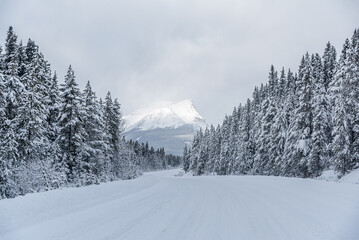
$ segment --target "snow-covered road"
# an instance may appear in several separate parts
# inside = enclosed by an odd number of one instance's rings
[[[7,240],[69,240],[132,240],[163,240],[177,239],[182,240],[214,240],[286,239],[306,239],[359,239],[359,185],[290,178],[251,176],[216,176],[194,177],[187,176],[179,177],[174,176],[179,170],[147,173],[135,180],[121,181],[80,188],[71,188],[29,195],[0,201],[0,240]]]

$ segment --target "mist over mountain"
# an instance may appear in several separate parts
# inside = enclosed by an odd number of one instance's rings
[[[183,146],[187,143],[191,142],[196,131],[207,126],[205,119],[197,112],[192,101],[190,100],[186,100],[164,107],[148,110],[138,110],[124,117],[126,127],[124,135],[129,139],[137,140],[140,142],[147,142],[152,146],[156,148],[159,147],[164,147],[167,153],[178,155],[182,155]]]

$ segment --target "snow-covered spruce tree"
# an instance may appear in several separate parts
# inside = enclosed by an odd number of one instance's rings
[[[183,151],[182,160],[182,165],[185,172],[187,172],[189,170],[190,164],[190,149],[186,144]]]
[[[355,31],[351,42],[347,39],[344,44],[342,53],[340,57],[338,71],[336,75],[335,84],[332,91],[336,93],[335,97],[333,140],[332,147],[333,154],[332,159],[332,163],[335,169],[342,174],[346,173],[358,165],[359,165],[359,159],[358,155],[359,147],[358,145],[359,141],[358,136],[359,138],[359,118],[358,99],[359,95],[358,91],[359,83],[359,63],[358,42],[359,40],[357,31]]]
[[[325,85],[324,79],[323,68],[320,56],[317,53],[312,59],[312,73],[314,89],[313,100],[313,130],[311,142],[312,142],[312,148],[309,156],[308,163],[309,174],[314,177],[315,177],[321,174],[323,170],[329,166],[329,154],[330,128],[330,104],[327,97],[327,91]]]
[[[279,175],[284,175],[288,174],[290,167],[291,162],[290,161],[293,149],[294,149],[294,144],[293,144],[295,136],[292,131],[294,127],[295,118],[294,111],[297,107],[295,100],[296,99],[295,92],[295,77],[289,68],[287,75],[285,91],[285,96],[283,101],[281,113],[280,114],[283,126],[282,130],[286,130],[282,134],[281,138],[284,140],[283,147],[283,151],[280,157],[276,162],[279,171]]]
[[[109,136],[105,140],[107,147],[106,151],[106,155],[104,159],[106,171],[112,173],[108,176],[110,180],[118,178],[132,178],[136,176],[129,177],[127,173],[124,175],[122,174],[126,172],[127,167],[132,172],[135,167],[133,164],[134,158],[131,156],[127,157],[123,155],[120,155],[121,151],[126,151],[126,145],[121,138],[121,134],[123,131],[123,123],[122,118],[121,107],[117,99],[113,100],[109,91],[105,100],[103,113],[104,123],[104,130],[107,136]]]
[[[17,161],[18,157],[16,153],[17,143],[15,140],[15,134],[12,128],[8,128],[11,121],[7,119],[7,116],[5,111],[6,101],[6,91],[5,78],[0,72],[0,134],[2,137],[0,141],[0,199],[11,197],[18,195],[17,188],[13,176],[14,173],[13,168],[14,163]]]
[[[4,67],[3,71],[5,75],[18,75],[18,65],[19,67],[18,59],[19,61],[18,54],[18,48],[19,46],[17,42],[17,36],[13,31],[13,29],[11,25],[8,30],[7,35],[5,46],[4,63]]]
[[[351,42],[351,47],[349,53],[349,66],[347,75],[350,80],[350,88],[349,99],[348,103],[351,108],[351,124],[353,128],[353,143],[351,156],[351,160],[353,168],[359,167],[359,29],[356,29],[352,37]]]
[[[61,102],[60,107],[59,126],[60,130],[59,135],[59,145],[62,151],[62,158],[66,165],[68,171],[67,174],[67,182],[74,184],[79,184],[79,177],[81,172],[83,171],[82,166],[81,159],[84,146],[85,132],[83,122],[83,117],[84,115],[82,105],[81,93],[75,80],[74,72],[71,66],[69,66],[65,79],[64,84],[61,84],[60,91]]]
[[[240,128],[238,134],[238,139],[239,137],[238,144],[239,142],[238,151],[238,160],[237,160],[239,164],[238,171],[239,174],[249,174],[253,167],[254,153],[254,147],[253,130],[252,132],[253,126],[253,121],[252,117],[253,113],[252,104],[250,100],[248,99],[246,104],[244,105],[241,116],[240,123]]]
[[[122,138],[120,142],[120,151],[118,155],[118,169],[115,169],[115,173],[118,177],[119,178],[124,180],[129,179],[131,179],[137,177],[140,173],[139,166],[137,163],[136,165],[139,155],[138,156],[132,147],[126,142],[124,138]]]
[[[51,80],[49,90],[50,90],[48,94],[49,95],[49,99],[47,115],[47,124],[48,128],[47,135],[48,138],[51,143],[55,142],[56,139],[59,132],[59,128],[57,124],[60,112],[60,104],[61,100],[60,95],[60,91],[58,85],[57,76],[56,72],[55,72]]]
[[[337,50],[333,47],[329,41],[326,45],[322,58],[323,62],[323,80],[324,86],[326,91],[328,91],[334,79],[335,74],[337,70],[336,51]]]
[[[278,95],[279,89],[279,84],[278,73],[275,69],[273,65],[271,65],[268,80],[269,78],[268,85],[268,89],[269,97],[276,97]]]
[[[217,161],[216,166],[216,173],[219,175],[227,175],[229,171],[229,165],[231,157],[230,140],[231,119],[232,118],[227,115],[226,115],[222,125],[220,134],[221,136],[220,155]]]
[[[271,134],[275,116],[276,116],[276,108],[275,103],[272,96],[264,100],[262,105],[261,120],[262,123],[260,131],[261,133],[258,140],[258,149],[256,157],[256,162],[254,167],[257,174],[261,174],[268,175],[270,170],[274,166],[275,154],[275,146],[272,145],[273,141],[273,137]]]
[[[287,78],[286,76],[284,67],[282,67],[282,69],[280,73],[279,83],[278,88],[278,99],[281,104],[282,104],[285,99],[286,93],[287,82]]]
[[[293,169],[296,173],[296,175],[303,177],[309,177],[308,164],[308,157],[310,153],[312,144],[311,143],[311,135],[313,130],[312,123],[313,116],[312,103],[313,93],[312,74],[312,70],[310,57],[308,53],[304,56],[304,64],[300,70],[298,79],[298,83],[300,83],[301,87],[298,91],[299,99],[299,104],[295,112],[296,118],[295,122],[294,131],[297,135],[294,143],[296,148],[294,156],[296,163],[297,169]]]
[[[115,159],[118,153],[119,145],[119,133],[117,130],[113,108],[114,110],[112,98],[110,92],[108,92],[105,99],[103,112],[104,126],[104,131],[106,136],[107,136],[105,140],[106,144],[106,151],[104,160],[104,164],[106,179],[110,180],[114,180],[115,176],[113,175],[113,171]]]
[[[254,170],[256,174],[269,174],[269,170],[274,164],[275,146],[272,145],[273,138],[271,134],[274,122],[274,119],[277,113],[275,100],[277,96],[278,80],[277,73],[272,65],[271,67],[269,77],[269,84],[266,90],[268,91],[262,102],[260,114],[258,116],[258,120],[260,124],[259,134],[257,140],[257,151],[255,157]]]
[[[1,178],[0,182],[2,198],[14,197],[20,194],[17,176],[17,169],[20,164],[20,160],[18,152],[18,148],[17,135],[19,118],[18,115],[18,109],[22,101],[22,95],[25,91],[25,87],[21,82],[18,76],[19,65],[17,37],[14,33],[12,27],[9,27],[5,45],[5,54],[3,58],[3,65],[2,88],[1,92],[2,96],[2,117],[4,121],[0,122],[1,139],[0,144]]]
[[[104,159],[103,155],[102,148],[104,144],[103,123],[99,104],[94,93],[91,88],[90,82],[87,82],[85,89],[83,93],[83,119],[84,131],[85,137],[83,150],[81,154],[82,156],[82,166],[84,170],[81,177],[81,182],[86,185],[92,184],[98,182],[98,178],[101,174],[100,170]]]
[[[30,189],[34,190],[43,187],[50,189],[50,179],[44,171],[44,169],[48,169],[47,163],[48,165],[47,156],[49,143],[46,135],[47,127],[47,108],[45,91],[47,91],[46,87],[41,80],[41,78],[46,78],[46,76],[40,76],[45,73],[42,70],[40,59],[41,57],[36,46],[34,53],[33,58],[26,66],[22,79],[24,80],[26,90],[22,96],[22,100],[18,109],[18,127],[17,140],[19,144],[18,149],[20,160],[20,174],[19,178],[22,178],[19,184],[24,194]]]
[[[212,124],[210,127],[208,151],[208,160],[206,168],[206,171],[209,173],[213,173],[215,170],[216,159],[219,159],[220,155],[220,146],[221,142],[220,133],[220,128],[218,125],[216,129]]]
[[[238,136],[239,132],[240,121],[241,115],[242,106],[240,104],[239,106],[234,108],[232,112],[232,116],[230,128],[230,148],[231,150],[230,155],[230,159],[228,169],[228,174],[234,174],[238,173],[239,165],[240,165],[238,156],[239,140],[240,140]]]
[[[132,163],[135,159],[122,159],[118,156],[120,152],[125,150],[126,146],[123,142],[121,136],[122,131],[123,132],[124,128],[124,124],[122,120],[122,117],[121,106],[119,103],[117,98],[115,98],[113,102],[113,110],[112,108],[113,115],[112,120],[113,118],[113,126],[111,129],[111,141],[113,144],[115,152],[114,158],[114,162],[113,164],[115,177],[122,179],[127,179],[135,177],[135,176],[131,177],[127,175],[127,169],[129,170],[133,168]],[[124,173],[125,175],[122,174]]]
[[[198,154],[197,164],[195,169],[193,169],[194,174],[197,175],[201,175],[205,173],[205,168],[207,164],[208,160],[208,154],[209,136],[209,131],[207,127],[204,131],[203,135],[201,136],[200,143],[199,147]]]
[[[108,134],[109,128],[109,121],[107,120],[108,115],[106,115],[106,103],[100,98],[99,102],[100,108],[101,117],[103,126],[102,127],[102,132],[104,133],[103,138],[102,152],[103,158],[101,167],[98,169],[100,178],[100,181],[106,181],[111,180],[112,164],[113,150],[110,144],[110,137],[112,137]]]
[[[16,55],[17,55],[18,67],[18,71],[17,69],[19,79],[20,79],[25,86],[27,85],[26,81],[26,77],[24,80],[23,77],[25,75],[27,68],[27,66],[29,63],[28,59],[26,55],[25,48],[22,43],[22,41],[20,41],[20,42],[18,45]]]
[[[190,165],[189,170],[191,170],[194,172],[198,171],[197,170],[199,155],[200,154],[201,140],[203,136],[203,133],[201,128],[196,134],[194,137],[192,145],[190,161]]]
[[[348,54],[350,46],[349,40],[347,38],[343,47],[342,53],[339,60],[339,67],[336,76],[334,85],[331,92],[335,94],[334,101],[335,99],[334,110],[334,117],[333,122],[334,126],[333,131],[333,141],[331,145],[332,152],[333,154],[331,160],[335,170],[343,174],[344,174],[351,168],[350,159],[351,158],[350,153],[351,142],[350,135],[350,123],[348,117],[348,105],[347,101],[348,97],[348,81],[346,78],[346,69],[348,62]]]
[[[48,156],[50,167],[48,170],[49,174],[51,177],[51,188],[58,188],[66,185],[67,178],[66,176],[67,168],[65,163],[62,158],[61,147],[60,149],[58,136],[60,132],[60,128],[58,123],[60,111],[61,103],[60,92],[57,80],[57,76],[56,71],[51,79],[48,96],[49,100],[48,104],[47,119],[47,130],[46,135],[48,139]]]
[[[1,45],[0,46],[0,73],[3,73],[4,69],[4,58],[2,53],[3,49]]]
[[[270,134],[271,142],[269,150],[271,162],[268,170],[270,175],[274,175],[278,176],[281,172],[281,168],[284,162],[283,159],[284,150],[284,146],[286,141],[287,125],[285,120],[286,114],[283,104],[277,103],[277,105],[272,105],[272,109],[274,116]]]

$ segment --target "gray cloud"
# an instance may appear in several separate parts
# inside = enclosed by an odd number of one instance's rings
[[[296,70],[301,56],[305,51],[322,53],[326,42],[330,40],[340,52],[345,38],[350,37],[354,28],[359,27],[359,5],[358,1],[315,0],[292,1],[278,0],[273,1],[259,0],[224,0],[220,1],[190,0],[182,0],[80,1],[18,1],[2,0],[0,4],[0,38],[3,46],[8,26],[13,25],[19,37],[25,41],[30,37],[35,40],[60,77],[64,77],[68,65],[72,64],[81,87],[89,79],[98,95],[103,97],[108,89],[121,102],[125,113],[144,107],[150,102],[177,101],[189,98],[193,100],[200,113],[211,123],[220,123],[225,113],[230,113],[233,107],[251,96],[254,86],[266,81],[270,64],[274,64],[279,69],[283,66]]]

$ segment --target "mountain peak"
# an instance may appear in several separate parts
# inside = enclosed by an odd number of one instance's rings
[[[192,100],[186,100],[170,105],[168,108],[186,123],[189,124],[190,124],[197,120],[202,120],[204,121],[203,117],[199,115],[194,106]]]
[[[144,143],[147,142],[155,148],[164,147],[167,154],[168,153],[178,155],[182,154],[183,148],[185,145],[191,142],[196,131],[207,126],[207,125],[204,119],[196,110],[192,100],[186,100],[171,104],[166,105],[168,106],[157,108],[150,108],[138,110],[124,117],[127,126],[124,134],[127,138],[139,141]]]
[[[137,128],[137,129],[146,130],[160,128],[177,128],[186,124],[193,125],[195,129],[204,128],[206,125],[204,118],[197,112],[195,108],[192,100],[188,99],[170,105],[152,110],[138,110],[124,117],[127,126],[126,131]]]

